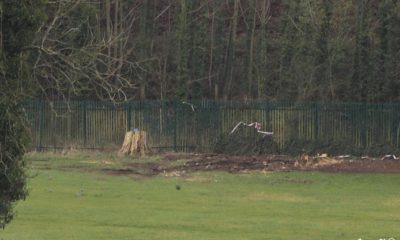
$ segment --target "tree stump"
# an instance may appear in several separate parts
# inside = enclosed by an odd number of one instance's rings
[[[145,131],[130,131],[126,133],[123,144],[119,152],[122,155],[129,155],[133,156],[137,155],[144,156],[148,151],[147,139]]]

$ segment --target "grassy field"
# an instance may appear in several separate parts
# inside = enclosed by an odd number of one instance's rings
[[[130,160],[115,158],[111,155],[91,154],[75,156],[64,156],[35,154],[28,156],[31,168],[29,184],[30,194],[27,200],[18,204],[16,219],[4,230],[0,230],[0,240],[43,240],[66,239],[70,240],[129,239],[294,239],[366,239],[377,240],[384,237],[400,239],[400,174],[335,174],[306,172],[266,173],[259,172],[231,174],[222,172],[200,172],[187,174],[178,177],[167,175],[151,177],[142,177],[134,175],[112,176],[98,170],[105,168],[121,168]],[[163,161],[156,158],[142,161]]]

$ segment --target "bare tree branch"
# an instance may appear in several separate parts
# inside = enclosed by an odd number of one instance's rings
[[[125,101],[133,97],[128,93],[137,86],[129,77],[132,72],[141,71],[139,64],[128,60],[130,55],[134,50],[134,46],[129,46],[130,32],[136,18],[132,9],[123,17],[121,11],[120,21],[113,26],[106,39],[100,39],[91,25],[87,22],[76,21],[72,13],[78,10],[86,1],[77,0],[61,1],[49,2],[50,7],[55,7],[54,13],[50,20],[40,28],[33,47],[38,52],[36,61],[33,67],[34,73],[34,79],[42,93],[49,100],[56,98],[69,99],[83,94],[113,101]],[[111,55],[109,49],[115,49]],[[124,51],[116,51],[116,49],[124,49]]]

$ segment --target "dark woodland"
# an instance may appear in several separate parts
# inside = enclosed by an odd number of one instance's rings
[[[244,100],[248,99],[310,101],[392,102],[399,100],[400,82],[399,77],[400,65],[400,3],[395,0],[286,0],[256,0],[252,1],[234,0],[204,1],[140,0],[107,0],[103,1],[79,1],[75,4],[47,3],[46,10],[48,20],[39,37],[42,42],[42,58],[37,65],[37,79],[44,88],[42,92],[53,98],[68,97],[111,99],[162,99],[176,97],[187,99],[203,99]],[[77,68],[72,70],[67,67],[65,62]]]

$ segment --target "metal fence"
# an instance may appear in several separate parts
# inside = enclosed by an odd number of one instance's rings
[[[345,142],[355,147],[368,148],[374,146],[388,146],[398,149],[400,145],[400,104],[331,103],[299,103],[256,101],[244,102],[230,102],[206,100],[189,102],[148,100],[128,102],[123,104],[116,104],[104,102],[83,101],[66,103],[58,102],[31,101],[26,104],[25,109],[30,126],[32,141],[32,147],[37,149],[50,148],[65,148],[69,147],[95,149],[115,149],[121,146],[126,131],[132,128],[138,128],[147,132],[149,144],[153,148],[181,151],[206,151],[211,150],[221,136],[227,135],[238,122],[261,122],[263,130],[274,132],[273,139],[280,147],[284,147],[294,139],[309,140],[328,140]]]

